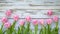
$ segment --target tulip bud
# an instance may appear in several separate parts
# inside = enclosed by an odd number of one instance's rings
[[[21,27],[22,26],[25,24],[23,20],[21,20],[20,23]]]
[[[38,20],[33,20],[33,24],[36,25],[38,24]]]
[[[46,13],[50,16],[53,14],[52,10],[50,10]]]
[[[12,12],[11,10],[7,10],[6,13],[7,16],[10,16]]]
[[[48,19],[46,20],[47,24],[51,24],[52,23],[52,19]]]
[[[29,16],[27,16],[26,19],[26,21],[30,22],[31,21],[31,17]]]
[[[15,21],[18,21],[19,17],[18,15],[15,15],[14,18]]]
[[[7,28],[10,28],[11,24],[11,23],[8,22],[3,25]]]
[[[3,17],[2,20],[3,23],[5,23],[9,20],[5,17]]]
[[[58,22],[58,16],[54,16],[53,18],[54,22]]]
[[[39,21],[41,25],[44,25],[44,20],[42,19]]]

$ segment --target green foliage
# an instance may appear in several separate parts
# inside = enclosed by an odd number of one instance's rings
[[[9,34],[38,34],[38,29],[39,31],[38,26],[39,25],[35,25],[34,28],[34,33],[31,28],[30,30],[30,23],[28,21],[25,28],[24,24],[23,26],[19,26],[17,31],[15,28],[16,21],[14,21],[10,28],[7,28],[7,30],[3,31],[2,27],[3,29],[3,24],[0,29],[0,34],[6,34],[4,33]],[[39,34],[58,34],[59,26],[58,28],[58,23],[56,23],[56,26],[52,29],[50,24],[45,25],[47,26],[42,26],[39,32]]]

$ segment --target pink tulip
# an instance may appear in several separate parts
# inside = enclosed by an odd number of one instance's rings
[[[6,13],[7,16],[10,16],[12,12],[11,10],[7,10]]]
[[[14,20],[17,21],[18,21],[19,17],[18,15],[14,15]]]
[[[39,21],[41,25],[44,25],[44,20],[42,19]]]
[[[22,20],[20,22],[21,27],[22,26],[26,23]]]
[[[47,24],[51,24],[52,23],[52,19],[48,19],[46,20]]]
[[[50,10],[46,13],[50,16],[53,14],[52,10]]]
[[[58,22],[58,16],[54,16],[53,19],[55,22]]]
[[[10,28],[11,24],[11,23],[8,22],[3,25],[7,28]]]
[[[26,19],[26,21],[30,22],[31,21],[31,17],[29,16],[27,16]]]
[[[3,23],[5,23],[9,20],[5,17],[3,17],[2,20]]]
[[[38,24],[38,20],[33,20],[33,24],[36,25]]]

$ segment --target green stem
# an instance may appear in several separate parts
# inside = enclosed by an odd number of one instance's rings
[[[44,25],[43,27],[42,31],[43,29],[43,34],[46,34],[46,27]]]
[[[40,33],[38,34],[46,34],[46,26],[45,28],[44,24],[40,30]]]
[[[3,28],[3,23],[1,26],[0,33],[3,34],[4,34],[2,30]]]
[[[56,24],[56,34],[58,34],[58,29],[59,31],[58,25],[58,21]]]
[[[51,31],[49,23],[48,26],[48,34],[51,34]]]
[[[29,34],[30,27],[30,23],[27,23],[27,30],[28,34]]]
[[[23,32],[24,28],[24,26],[21,26],[20,29],[21,34],[25,33]]]
[[[30,22],[27,22],[27,26],[24,32],[24,34],[30,34]]]
[[[3,28],[3,23],[1,26],[1,31]]]
[[[41,27],[39,34],[43,34],[43,29]]]
[[[0,28],[0,34],[3,34],[3,32]]]
[[[38,25],[35,25],[35,34],[37,34],[38,30]]]
[[[56,28],[58,29],[58,21],[56,24]]]
[[[46,27],[44,25],[44,29],[45,33],[46,34]]]

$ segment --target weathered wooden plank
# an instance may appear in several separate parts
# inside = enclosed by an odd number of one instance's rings
[[[18,14],[20,18],[25,18],[27,16],[31,16],[33,18],[50,18],[47,14],[48,10],[13,10],[13,12],[11,17],[12,19],[14,15],[17,14]],[[53,16],[56,15],[60,17],[60,10],[52,10],[53,12]],[[1,12],[0,13],[0,18],[4,17],[2,16],[7,16],[5,14],[6,10]],[[1,16],[1,14],[2,14],[2,15]]]
[[[47,6],[48,7],[45,6],[35,7],[23,6],[8,6],[4,7],[0,7],[0,9],[60,9],[60,6],[49,6],[51,7]]]

